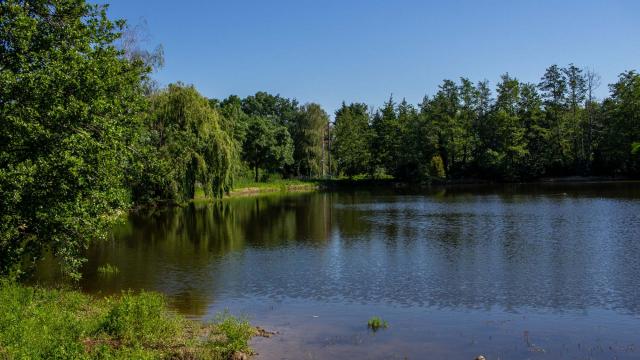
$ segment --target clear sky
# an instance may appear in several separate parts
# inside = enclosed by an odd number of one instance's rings
[[[640,0],[504,0],[432,1],[270,0],[248,1],[160,0],[150,1],[128,0],[102,0],[111,4],[109,13],[112,18],[124,18],[135,24],[146,21],[152,44],[163,44],[165,52],[165,67],[154,76],[163,84],[179,81],[195,85],[206,97],[223,98],[231,94],[245,96],[262,90],[298,99],[301,103],[318,101],[331,115],[343,100],[363,102],[378,107],[393,93],[395,99],[405,98],[412,103],[418,103],[425,94],[433,94],[443,79],[465,76],[474,81],[488,79],[494,86],[501,73],[508,72],[522,81],[537,82],[548,65],[574,63],[579,66],[593,68],[601,75],[603,84],[598,93],[601,98],[608,93],[607,84],[614,82],[621,71],[632,69],[640,70]]]

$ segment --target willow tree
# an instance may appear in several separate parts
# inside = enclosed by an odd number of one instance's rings
[[[149,140],[152,150],[146,158],[140,181],[135,185],[139,192],[149,192],[151,198],[183,202],[194,198],[197,185],[201,186],[207,196],[220,197],[232,186],[232,172],[237,160],[235,152],[235,145],[231,136],[221,129],[219,113],[209,105],[207,99],[200,95],[194,87],[181,84],[173,84],[151,96],[151,109],[148,121]]]

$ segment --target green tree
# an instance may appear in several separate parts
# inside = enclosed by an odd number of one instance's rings
[[[284,167],[293,163],[293,142],[289,133],[285,126],[276,124],[268,118],[260,116],[252,116],[249,120],[245,140],[243,144],[243,153],[244,159],[254,170],[254,181],[260,181],[259,170],[262,169],[272,172],[277,171],[282,171]]]
[[[310,103],[301,107],[299,114],[296,120],[291,126],[291,133],[294,143],[294,164],[296,175],[315,176],[322,176],[324,172],[324,153],[325,137],[329,121],[328,115],[318,104]]]
[[[336,111],[333,132],[333,138],[332,151],[339,171],[350,177],[370,171],[371,161],[371,148],[372,134],[369,123],[369,117],[367,105],[360,103],[354,103],[347,105],[343,102],[341,107]]]
[[[460,105],[460,99],[458,86],[452,80],[444,80],[431,102],[430,111],[430,118],[437,132],[438,140],[438,146],[440,150],[440,155],[444,163],[445,169],[448,176],[453,176],[457,169],[456,163],[458,154],[456,151],[457,145],[456,139],[462,131],[458,120]]]
[[[520,85],[520,96],[518,104],[518,116],[525,130],[525,140],[528,152],[520,170],[521,178],[526,179],[534,179],[544,175],[548,165],[549,151],[548,147],[549,129],[544,126],[544,113],[542,107],[542,100],[534,84],[526,83]]]
[[[105,7],[89,4],[84,1],[46,0],[8,0],[0,2],[0,135],[0,273],[19,275],[48,250],[58,259],[67,273],[77,278],[84,251],[91,241],[105,238],[111,226],[129,203],[122,170],[130,159],[130,133],[136,129],[146,105],[143,84],[150,69],[141,59],[129,58],[114,45],[125,25],[123,21],[108,20]]]
[[[618,81],[610,86],[612,96],[604,101],[603,108],[605,120],[601,138],[596,151],[598,170],[603,173],[636,175],[640,174],[640,159],[630,151],[633,147],[634,142],[640,139],[640,74],[634,71],[628,71],[619,75]]]
[[[147,201],[168,200],[182,202],[194,199],[196,185],[200,184],[207,196],[220,197],[233,185],[233,169],[237,164],[237,153],[232,137],[221,128],[221,120],[216,110],[210,107],[208,100],[199,94],[195,88],[178,83],[169,85],[167,89],[162,90],[151,97],[151,110],[147,120],[146,130],[148,141],[143,151],[144,156],[139,171],[131,180],[134,194],[139,201]]]
[[[518,115],[518,106],[520,98],[520,84],[518,80],[505,73],[497,87],[497,96],[494,108],[488,118],[488,126],[491,136],[484,141],[488,146],[481,159],[480,166],[488,176],[501,178],[507,180],[513,180],[518,179],[523,160],[528,153],[524,127]]]
[[[402,137],[402,131],[396,111],[396,104],[391,96],[381,109],[375,115],[372,120],[373,139],[372,140],[372,154],[375,154],[373,168],[378,168],[389,174],[396,176],[400,163],[400,156]]]
[[[571,148],[571,143],[567,134],[566,114],[567,108],[567,80],[565,75],[561,68],[557,65],[551,65],[545,72],[538,86],[541,92],[545,109],[545,127],[550,128],[549,147],[551,148],[549,161],[550,169],[555,175],[564,174],[568,165]]]
[[[478,107],[482,100],[478,91],[470,80],[466,78],[461,78],[461,84],[459,87],[460,100],[461,100],[459,115],[458,136],[456,137],[457,143],[457,152],[461,154],[461,158],[460,167],[463,171],[467,169],[470,163],[474,160],[473,156],[478,145],[478,139],[474,130],[479,118]]]
[[[567,135],[570,139],[572,146],[572,152],[571,157],[573,160],[576,170],[583,171],[587,166],[585,162],[587,158],[586,149],[586,128],[584,119],[582,106],[587,94],[587,80],[582,70],[573,64],[562,70],[566,78],[567,88]]]

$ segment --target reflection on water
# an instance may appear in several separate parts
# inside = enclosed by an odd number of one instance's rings
[[[167,294],[176,308],[187,315],[207,318],[224,307],[249,314],[259,324],[269,325],[286,334],[278,340],[257,341],[256,347],[270,358],[424,357],[425,352],[439,358],[468,358],[478,351],[501,358],[638,358],[640,326],[640,183],[478,186],[440,189],[425,192],[391,191],[310,194],[229,199],[212,204],[199,204],[132,216],[128,223],[115,231],[113,240],[91,249],[82,286],[88,292],[111,293],[126,289],[153,289]],[[372,337],[362,326],[371,315],[384,315],[392,326]],[[121,275],[103,279],[96,274],[97,266],[107,263],[119,266]]]

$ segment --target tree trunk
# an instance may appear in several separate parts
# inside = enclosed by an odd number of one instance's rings
[[[259,180],[259,169],[257,165],[254,165],[255,177],[255,182],[258,182]]]

